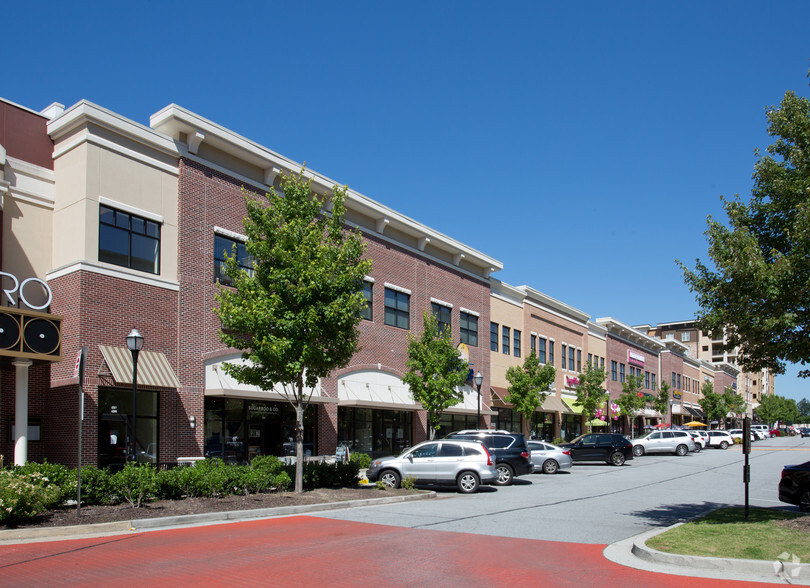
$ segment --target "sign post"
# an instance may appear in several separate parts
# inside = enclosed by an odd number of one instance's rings
[[[744,458],[744,478],[745,510],[745,520],[748,521],[749,509],[749,495],[750,473],[749,456],[751,448],[751,428],[750,417],[746,416],[744,419],[743,430],[743,437],[742,441]]]
[[[80,348],[77,354],[74,370],[74,377],[78,379],[78,388],[79,392],[78,401],[78,450],[77,473],[77,517],[81,506],[81,475],[82,453],[82,425],[84,418],[84,402],[83,383],[86,358],[89,347],[85,346]]]

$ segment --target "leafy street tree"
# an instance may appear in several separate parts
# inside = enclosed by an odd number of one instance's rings
[[[469,365],[462,358],[452,342],[450,331],[439,329],[437,319],[430,311],[423,314],[424,328],[419,339],[409,332],[407,369],[402,379],[408,386],[415,401],[420,403],[427,414],[430,440],[434,439],[440,424],[441,412],[464,399],[460,388],[467,381]]]
[[[714,392],[713,386],[711,382],[704,382],[701,388],[702,397],[698,402],[706,416],[709,425],[713,421],[717,421],[724,424],[728,409],[723,396]]]
[[[799,412],[795,400],[775,395],[769,395],[761,398],[761,404],[754,411],[760,420],[771,425],[778,421],[781,423],[795,423],[799,416]]]
[[[643,382],[643,376],[628,375],[625,381],[622,385],[623,391],[616,401],[620,408],[620,413],[628,418],[632,429],[633,421],[637,412],[646,406],[647,402],[647,398],[641,390],[641,386]]]
[[[654,395],[651,403],[654,409],[663,415],[665,423],[668,419],[671,425],[670,402],[671,396],[670,392],[672,387],[664,380],[662,380],[657,395]]]
[[[545,400],[548,392],[554,381],[556,369],[551,364],[541,364],[536,354],[530,353],[526,358],[522,367],[512,366],[507,369],[506,378],[510,384],[505,401],[512,404],[515,410],[521,414],[524,422],[529,421],[536,410]]]
[[[727,410],[727,414],[732,413],[737,416],[742,416],[745,411],[745,401],[742,395],[736,393],[731,387],[727,387],[724,392],[723,396],[723,400]]]
[[[296,463],[295,492],[303,492],[303,416],[314,387],[334,370],[348,364],[358,345],[360,312],[366,303],[362,293],[363,278],[371,271],[371,260],[364,259],[365,245],[359,232],[346,230],[344,224],[346,189],[334,186],[331,201],[331,214],[322,213],[326,198],[314,194],[302,170],[300,174],[283,175],[280,193],[273,189],[264,196],[247,193],[245,197],[247,212],[244,223],[247,238],[246,249],[253,262],[252,271],[240,270],[235,253],[227,259],[226,271],[234,287],[222,287],[217,296],[219,304],[215,311],[221,322],[220,339],[230,347],[241,350],[244,363],[224,364],[225,371],[239,381],[270,390],[279,383],[296,412]]]
[[[576,402],[583,407],[583,412],[588,422],[592,421],[597,413],[608,400],[609,396],[605,389],[606,372],[604,368],[596,367],[589,361],[586,365],[586,371],[578,375],[578,379],[579,383],[576,387],[577,398]],[[605,419],[609,418],[607,407],[605,407]]]
[[[799,417],[810,417],[810,402],[808,399],[804,398],[797,403],[797,407],[799,415]]]
[[[810,100],[787,91],[778,108],[772,107],[767,111],[768,133],[776,139],[759,158],[754,168],[752,198],[746,205],[737,195],[733,200],[723,199],[728,225],[708,217],[708,253],[715,267],[715,272],[697,259],[694,272],[679,262],[687,285],[695,293],[700,309],[697,315],[699,327],[712,333],[726,333],[728,348],[738,347],[738,362],[745,371],[758,371],[766,367],[783,374],[786,362],[801,363],[810,360],[810,314],[807,310],[810,306]],[[799,372],[800,377],[810,377],[810,369]]]

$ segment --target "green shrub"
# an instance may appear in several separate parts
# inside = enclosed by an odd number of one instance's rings
[[[303,489],[312,490],[316,488],[324,488],[354,486],[358,483],[359,467],[358,462],[349,461],[348,463],[305,462],[303,472]],[[295,478],[295,465],[285,465],[284,468],[291,480]]]
[[[59,464],[53,464],[44,459],[42,463],[28,462],[22,466],[14,466],[13,471],[22,474],[30,474],[37,473],[41,475],[40,479],[40,485],[48,488],[53,487],[57,488],[57,494],[54,499],[52,504],[48,504],[47,508],[57,508],[61,506],[68,500],[75,499],[77,486],[76,471]]]
[[[401,488],[409,490],[413,490],[415,487],[416,478],[413,476],[407,476],[401,480]]]
[[[157,470],[149,464],[136,464],[131,462],[126,464],[124,468],[112,476],[112,485],[115,493],[124,499],[134,508],[140,507],[142,503],[157,498]]]
[[[108,469],[100,469],[93,465],[88,465],[81,468],[81,486],[82,484],[81,498],[83,503],[89,505],[102,505],[117,502],[112,480],[112,476]]]
[[[17,471],[10,469],[2,469],[0,473],[0,522],[12,528],[20,523],[31,519],[47,510],[53,505],[59,503],[60,487],[49,483],[43,474],[35,471],[31,472]]]
[[[165,470],[158,470],[156,473],[156,498],[160,500],[177,500],[182,499],[187,496],[185,481],[180,470],[189,469],[184,466]]]
[[[367,469],[371,464],[371,458],[368,454],[362,453],[350,453],[350,462],[357,462],[360,469]]]

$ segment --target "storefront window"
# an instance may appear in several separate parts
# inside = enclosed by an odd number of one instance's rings
[[[522,433],[520,414],[518,412],[508,408],[496,408],[498,414],[493,418],[496,429],[508,431],[514,433]]]
[[[295,409],[287,402],[267,402],[237,399],[205,398],[205,440],[204,455],[211,458],[218,457],[229,463],[244,463],[259,455],[273,455],[278,457],[295,456]],[[317,455],[316,438],[317,405],[308,405],[304,414],[304,457]]]
[[[411,435],[412,427],[412,413],[408,411],[401,411],[381,410],[365,408],[350,408],[338,407],[338,445],[348,446],[351,452],[359,452],[369,454],[372,458],[393,455],[398,455],[413,444]]]
[[[562,417],[562,425],[561,436],[564,441],[569,441],[582,434],[582,417],[578,414],[564,414]]]
[[[436,438],[442,438],[454,431],[473,429],[479,429],[476,415],[465,415],[442,413],[440,420],[440,427],[436,434]]]
[[[536,412],[533,414],[530,433],[530,439],[543,440],[549,442],[553,442],[554,438],[554,420],[557,413],[550,413]]]
[[[132,389],[99,388],[99,426],[98,457],[99,467],[122,468],[129,459],[129,445],[132,405]],[[136,460],[141,463],[158,463],[158,392],[139,389],[137,393],[137,409]]]

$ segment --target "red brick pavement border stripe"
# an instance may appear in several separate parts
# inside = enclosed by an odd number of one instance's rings
[[[116,586],[123,582],[130,586],[327,586],[389,585],[404,586],[611,586],[697,587],[702,586],[738,587],[740,583],[658,574],[627,568],[606,560],[601,553],[605,545],[574,544],[405,528],[301,516],[129,534],[112,537],[0,546],[0,586]]]

